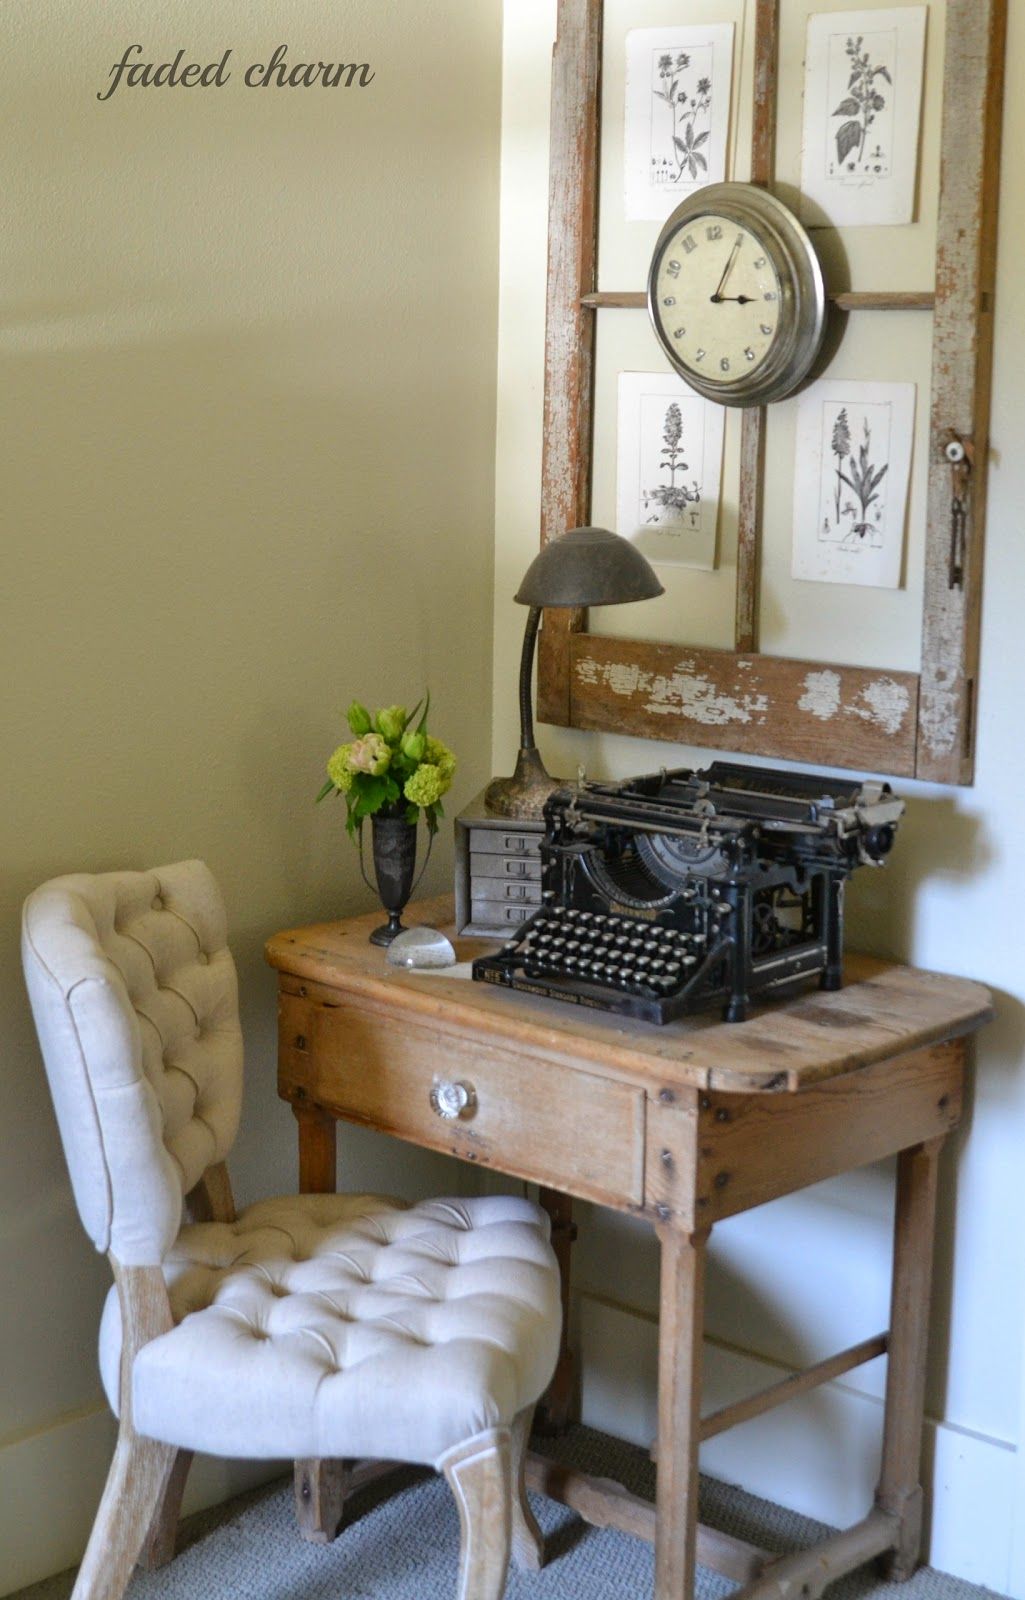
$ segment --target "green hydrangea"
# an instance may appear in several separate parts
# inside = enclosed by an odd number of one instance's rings
[[[403,791],[406,799],[414,805],[426,808],[437,804],[449,786],[449,782],[445,780],[438,766],[424,761],[405,783]]]
[[[425,759],[429,763],[436,766],[445,780],[445,789],[449,787],[456,768],[456,758],[453,752],[441,741],[428,734],[426,741]]]
[[[343,794],[349,793],[353,784],[354,774],[350,764],[352,744],[344,744],[337,748],[328,761],[327,766],[327,773],[336,789]]]

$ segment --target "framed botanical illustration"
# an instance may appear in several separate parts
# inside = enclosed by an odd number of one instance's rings
[[[923,5],[883,10],[820,13],[809,18],[805,77],[802,194],[805,219],[814,223],[826,219],[833,226],[910,223],[913,219],[918,165],[923,73],[928,7]]]
[[[792,572],[795,579],[894,589],[900,584],[909,488],[916,393],[914,384],[874,384],[821,380],[802,395],[798,411],[795,480]]]
[[[651,562],[712,570],[715,565],[724,433],[724,410],[694,394],[680,378],[664,374],[620,373],[618,389],[618,419],[617,532],[633,541]]]
[[[664,220],[679,200],[708,183],[719,181],[724,177],[730,109],[734,30],[731,24],[634,30],[627,36],[627,93],[625,133],[626,175],[626,217],[635,220]]]

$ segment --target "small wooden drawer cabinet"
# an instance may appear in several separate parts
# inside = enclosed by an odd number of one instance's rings
[[[456,931],[470,936],[499,937],[528,919],[541,903],[541,865],[540,848],[545,826],[540,820],[514,820],[488,815],[480,794],[455,821]]]

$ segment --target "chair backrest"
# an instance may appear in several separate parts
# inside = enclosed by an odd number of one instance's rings
[[[203,862],[189,861],[150,871],[64,876],[45,883],[24,903],[21,948],[26,981],[78,1208],[86,1230],[100,1251],[111,1251],[124,1265],[158,1265],[180,1230],[183,1199],[209,1166],[225,1159],[236,1134],[241,1102],[243,1057],[235,965],[227,947],[225,907],[215,879]]]

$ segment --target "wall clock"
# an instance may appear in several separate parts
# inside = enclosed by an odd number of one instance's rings
[[[742,183],[710,184],[689,197],[669,218],[656,245],[649,274],[648,307],[656,335],[671,364],[698,393],[726,406],[754,406],[781,399],[795,390],[810,373],[822,346],[826,328],[826,294],[821,266],[809,236],[791,211],[765,189]]]

